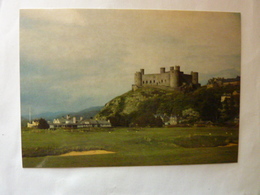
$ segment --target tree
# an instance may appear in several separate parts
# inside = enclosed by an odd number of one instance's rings
[[[183,120],[181,121],[184,121],[188,123],[193,123],[199,120],[200,117],[199,112],[198,112],[191,108],[189,108],[187,109],[182,111]]]
[[[160,117],[156,117],[151,113],[143,113],[139,115],[138,115],[136,119],[135,117],[134,123],[138,125],[140,127],[148,127],[146,126],[153,127],[162,127],[163,123],[163,122]]]
[[[221,108],[221,95],[222,93],[221,88],[217,89],[211,88],[208,89],[204,87],[202,87],[193,93],[193,104],[194,110],[199,112],[200,115],[202,120],[209,120],[213,122],[214,122],[218,121],[220,114],[219,108]]]
[[[162,119],[158,116],[155,118],[154,125],[156,127],[162,127],[164,123],[163,123]]]
[[[182,111],[191,107],[190,104],[191,104],[190,95],[188,94],[180,93],[176,95],[173,102],[172,109],[172,113],[170,113],[176,116],[180,116],[182,115]]]
[[[116,113],[115,115],[108,118],[110,121],[112,126],[124,126],[124,127],[128,126],[129,123],[127,119],[127,116],[119,114],[120,113]]]
[[[41,118],[39,120],[38,129],[48,129],[49,127],[49,125],[45,119]]]

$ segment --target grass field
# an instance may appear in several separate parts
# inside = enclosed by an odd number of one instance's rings
[[[196,164],[215,163],[223,163],[236,162],[238,154],[238,128],[214,127],[202,127],[198,128],[192,127],[186,127],[184,128],[132,128],[84,129],[66,130],[62,129],[52,130],[22,130],[22,143],[23,167],[89,167],[112,166],[135,166],[158,165]],[[58,155],[73,151],[88,151],[90,150],[105,150],[115,152],[110,154],[89,155],[75,156],[60,156]]]

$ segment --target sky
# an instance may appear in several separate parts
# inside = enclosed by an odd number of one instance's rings
[[[160,10],[115,10],[93,9],[22,9],[20,13],[20,67],[21,89],[21,103],[22,115],[26,115],[30,107],[34,115],[44,112],[56,112],[60,111],[73,112],[82,110],[89,107],[102,106],[113,98],[130,90],[134,80],[134,73],[144,67],[146,73],[159,73],[161,67],[165,67],[167,72],[171,66],[179,65],[186,75],[192,71],[199,72],[199,81],[203,86],[211,77],[223,77],[228,78],[235,77],[240,74],[241,48],[241,33],[240,14],[236,13],[210,12],[199,12]]]

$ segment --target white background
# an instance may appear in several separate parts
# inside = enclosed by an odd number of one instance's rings
[[[201,195],[216,194],[240,195],[260,194],[260,130],[260,79],[258,75],[260,71],[260,0],[254,0],[144,0],[140,1],[136,0],[73,0],[0,0],[0,89],[1,93],[0,100],[0,194],[35,194],[70,194],[171,194],[197,194]],[[199,165],[139,167],[82,168],[56,169],[22,169],[20,124],[19,51],[19,8],[101,8],[146,9],[165,9],[180,10],[241,12],[242,20],[242,65],[241,70],[242,86],[240,125],[239,163],[223,164]]]

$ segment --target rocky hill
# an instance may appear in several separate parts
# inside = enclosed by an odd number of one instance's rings
[[[115,115],[118,114],[124,115],[124,114],[128,115],[137,110],[140,103],[145,101],[155,96],[156,94],[153,89],[145,88],[144,89],[140,89],[136,91],[130,91],[109,101],[104,107],[96,116],[96,118],[101,118],[105,119]]]
[[[239,90],[239,88],[232,86],[213,88],[208,88],[205,86],[193,91],[176,91],[160,88],[141,88],[135,91],[130,91],[109,101],[95,117],[96,119],[107,120],[111,120],[112,125],[117,126],[142,125],[150,124],[157,120],[156,125],[160,123],[158,118],[162,118],[162,116],[175,116],[182,119],[183,122],[188,123],[194,123],[201,120],[206,121],[211,121],[215,123],[222,123],[233,119],[239,115],[239,96],[230,95],[230,96],[227,102],[221,102],[221,97],[225,94],[230,94],[235,91]]]
[[[105,120],[119,115],[122,116],[127,116],[137,112],[147,112],[150,110],[143,110],[143,106],[149,102],[151,102],[150,106],[157,110],[157,105],[155,105],[155,101],[158,99],[165,97],[168,95],[172,95],[177,93],[179,92],[174,92],[171,90],[162,89],[156,88],[150,88],[146,87],[148,88],[141,88],[135,91],[130,91],[109,101],[103,108],[95,117],[95,118]]]

